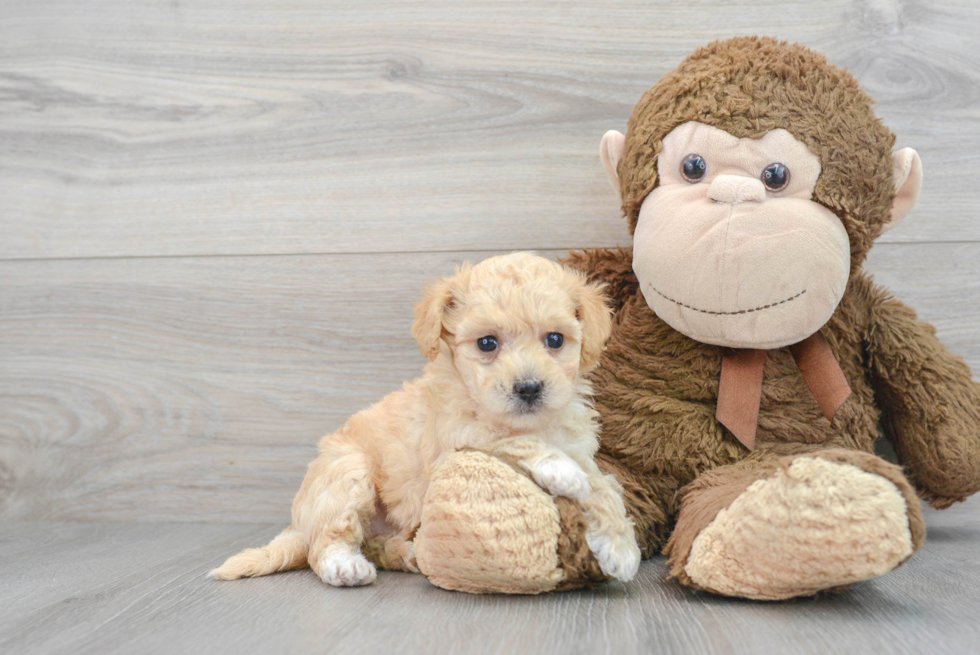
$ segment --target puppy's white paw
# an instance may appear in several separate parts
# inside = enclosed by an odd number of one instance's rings
[[[536,483],[553,495],[571,498],[576,500],[583,501],[589,497],[591,490],[586,473],[572,459],[546,459],[532,469],[532,476]]]
[[[603,573],[613,578],[626,582],[630,581],[637,573],[641,558],[640,551],[633,535],[613,535],[586,533],[586,541],[596,558]]]
[[[321,560],[317,573],[323,581],[333,586],[361,586],[371,584],[376,578],[376,568],[363,555],[341,552],[332,555]]]

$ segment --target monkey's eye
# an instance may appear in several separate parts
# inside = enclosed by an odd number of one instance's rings
[[[689,154],[683,161],[681,167],[681,174],[684,179],[691,183],[697,183],[705,176],[707,165],[703,157],[697,154]]]
[[[562,348],[564,341],[563,334],[553,332],[547,335],[545,341],[548,348],[556,350]]]
[[[790,171],[786,166],[780,163],[772,163],[765,168],[761,176],[761,180],[766,188],[771,191],[779,191],[785,188],[788,184],[790,177]]]
[[[495,351],[498,347],[498,342],[495,336],[488,335],[477,340],[477,347],[483,352],[487,353]]]

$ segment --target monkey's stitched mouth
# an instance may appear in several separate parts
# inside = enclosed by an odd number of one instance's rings
[[[806,293],[806,288],[797,294],[788,298],[762,306],[743,310],[726,312],[706,310],[692,306],[669,297],[659,291],[649,283],[647,286],[658,295],[665,299],[678,305],[692,310],[701,313],[712,315],[737,315],[751,313],[763,310],[787,303],[800,297]]]

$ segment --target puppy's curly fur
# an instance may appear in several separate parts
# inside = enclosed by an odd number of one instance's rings
[[[430,288],[417,308],[413,333],[430,362],[422,377],[352,417],[339,431],[324,437],[292,506],[292,523],[266,547],[242,551],[211,572],[213,578],[228,580],[309,566],[326,582],[337,587],[369,584],[376,578],[376,567],[417,571],[412,544],[431,476],[445,455],[467,447],[487,451],[523,471],[549,493],[574,498],[583,504],[588,525],[587,540],[605,574],[627,581],[634,576],[640,559],[632,525],[626,517],[620,486],[612,476],[602,476],[592,458],[598,448],[596,414],[589,400],[591,388],[584,376],[595,366],[611,330],[610,314],[600,287],[587,283],[583,275],[530,253],[517,253],[489,259],[472,268],[466,265]]]

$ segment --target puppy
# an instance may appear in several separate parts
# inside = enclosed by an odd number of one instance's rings
[[[229,580],[310,566],[324,582],[338,587],[370,584],[376,577],[375,564],[391,570],[417,571],[412,544],[431,475],[445,456],[463,448],[479,449],[513,464],[551,494],[575,498],[583,504],[588,525],[587,540],[605,574],[628,582],[636,573],[640,557],[631,523],[626,516],[619,485],[612,476],[602,476],[592,458],[598,448],[596,414],[589,402],[590,386],[584,375],[595,366],[611,330],[610,314],[600,288],[587,283],[583,276],[528,252],[490,258],[472,268],[467,265],[429,289],[417,307],[413,334],[429,361],[422,377],[350,418],[336,433],[325,436],[292,505],[292,523],[267,546],[238,553],[210,573],[216,579]]]

